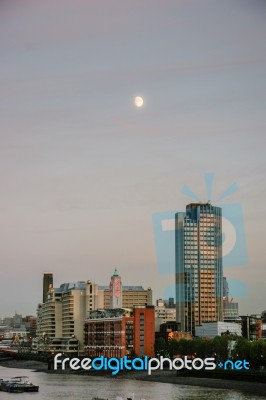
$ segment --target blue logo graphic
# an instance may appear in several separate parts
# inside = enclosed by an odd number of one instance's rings
[[[213,205],[218,206],[222,208],[222,230],[223,268],[242,266],[248,263],[247,249],[245,235],[243,211],[241,204],[235,203],[223,204],[223,201],[238,190],[238,184],[234,183],[217,198],[213,200]],[[161,275],[171,275],[175,274],[175,214],[178,212],[185,212],[185,210],[174,210],[170,211],[158,212],[153,215],[153,226],[156,250],[158,269]],[[242,282],[234,280],[231,286],[231,282],[229,278],[230,295],[233,297],[241,297],[246,296],[247,292],[246,285]],[[205,184],[208,201],[212,201],[212,195],[214,173],[205,173]],[[182,191],[185,195],[191,197],[193,202],[203,202],[189,187],[185,185]],[[165,296],[174,297],[175,289],[174,285],[166,289]],[[208,245],[208,233],[206,229],[205,236],[205,241]]]
[[[245,360],[238,360],[234,361],[227,359],[224,363],[220,362],[216,365],[220,368],[225,370],[229,369],[234,370],[242,370],[244,369],[249,370],[250,368],[249,362],[248,362]]]

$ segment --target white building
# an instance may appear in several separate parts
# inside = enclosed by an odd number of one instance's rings
[[[176,309],[174,308],[169,308],[165,307],[165,304],[163,300],[161,299],[160,299],[156,301],[155,312],[155,331],[158,332],[160,331],[160,325],[169,321],[176,321]]]
[[[100,308],[103,308],[103,292],[98,290],[98,285],[88,280],[87,282],[65,283],[58,288],[51,288],[50,286],[46,302],[38,306],[37,315],[37,334],[39,338],[47,342],[51,341],[54,338],[76,338],[80,344],[80,350],[82,350],[84,338],[84,324],[87,312]]]
[[[242,336],[241,325],[241,323],[229,322],[223,322],[220,321],[216,322],[203,323],[199,326],[196,326],[195,331],[195,336],[199,337],[212,338],[227,333],[232,334],[230,335]]]

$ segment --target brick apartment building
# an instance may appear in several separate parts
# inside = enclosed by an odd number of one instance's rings
[[[154,356],[155,327],[154,306],[148,306],[146,307],[140,307],[131,309],[115,309],[90,311],[88,318],[85,322],[84,347],[86,355],[90,357],[104,356],[107,357],[115,357],[119,358],[125,356],[135,355],[140,356]]]

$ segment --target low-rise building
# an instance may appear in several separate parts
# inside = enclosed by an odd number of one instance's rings
[[[254,340],[262,338],[262,319],[260,315],[247,315],[245,316],[240,316],[241,320],[242,332],[242,336],[248,339],[249,340]]]
[[[154,306],[146,307],[136,307],[132,309],[110,309],[93,311],[88,313],[88,317],[85,323],[85,354],[91,357],[101,356],[118,358],[131,355],[143,356],[145,355],[150,356],[154,356],[154,343],[155,339],[154,324]]]
[[[230,322],[225,322],[220,321],[216,322],[203,323],[199,326],[196,326],[195,331],[195,335],[196,337],[207,338],[212,338],[226,334],[234,336],[242,336],[241,325],[240,323]]]
[[[34,338],[32,341],[31,351],[34,353],[49,353],[54,354],[59,353],[63,353],[68,356],[75,355],[79,356],[80,348],[80,344],[78,340],[74,337],[66,338],[51,338],[46,337],[42,338]]]
[[[155,313],[155,331],[158,332],[160,331],[160,325],[167,322],[168,321],[176,321],[176,308],[169,308],[165,306],[165,302],[161,299],[156,300]]]
[[[152,290],[150,287],[145,289],[141,286],[122,286],[122,308],[128,308],[148,306],[152,305]],[[103,292],[104,301],[103,308],[108,310],[110,307],[110,286],[99,286],[99,291]]]

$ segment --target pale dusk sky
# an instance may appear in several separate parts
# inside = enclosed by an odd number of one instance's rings
[[[264,251],[266,234],[265,213],[266,186],[265,181],[266,111],[266,3],[260,0],[95,1],[72,0],[14,1],[1,0],[0,5],[0,238],[0,316],[12,315],[16,311],[23,314],[33,314],[42,297],[42,276],[45,271],[54,273],[55,287],[64,282],[91,279],[100,284],[107,284],[116,266],[125,285],[134,284],[153,287],[154,299],[164,296],[164,289],[174,283],[174,274],[160,274],[157,264],[152,219],[153,213],[182,209],[193,200],[182,193],[183,186],[187,185],[205,201],[204,172],[214,172],[213,200],[235,181],[240,189],[224,202],[239,202],[243,208],[248,257],[247,265],[224,269],[224,275],[231,279],[240,280],[247,286],[247,295],[239,299],[241,313],[259,313],[266,308],[265,284],[266,276]],[[144,107],[136,108],[134,104],[135,95],[144,97]]]

